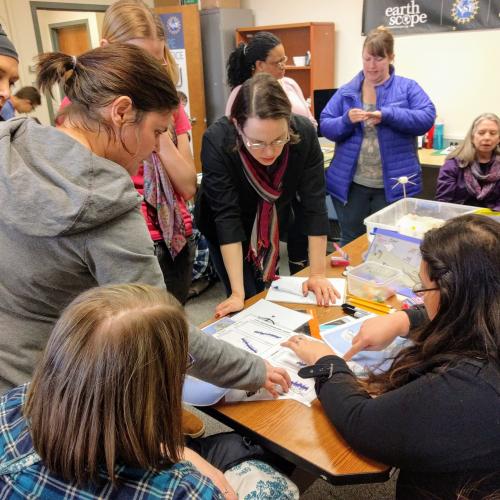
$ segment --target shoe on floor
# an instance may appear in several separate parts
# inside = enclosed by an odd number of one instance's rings
[[[205,425],[203,421],[191,412],[183,408],[182,420],[182,424],[183,434],[192,438],[197,438],[203,435],[205,431]]]

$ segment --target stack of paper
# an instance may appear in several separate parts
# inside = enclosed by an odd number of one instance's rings
[[[310,315],[301,313],[261,300],[245,311],[231,318],[224,318],[210,325],[204,329],[206,333],[265,359],[273,365],[286,369],[292,381],[292,386],[289,393],[281,395],[279,399],[294,399],[309,406],[316,397],[313,379],[302,380],[298,375],[298,370],[306,365],[290,350],[280,345],[296,333],[291,329],[299,327],[310,319]],[[227,390],[202,381],[187,375],[183,389],[183,401],[189,404],[203,406],[213,405],[225,396],[228,401],[250,401],[258,399],[272,399],[269,393],[263,390],[250,394],[244,391]]]

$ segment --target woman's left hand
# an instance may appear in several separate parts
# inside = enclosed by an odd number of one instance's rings
[[[295,335],[281,345],[290,349],[302,360],[309,365],[313,365],[321,358],[328,355],[335,355],[336,353],[328,346],[323,342],[314,341],[309,339],[303,335]]]
[[[372,112],[366,112],[366,116],[365,120],[368,125],[375,126],[381,123],[382,118],[382,114],[381,111],[376,111]]]
[[[323,276],[315,276],[311,276],[304,282],[302,288],[305,296],[310,290],[315,294],[318,306],[328,306],[331,302],[332,306],[336,302],[336,298],[340,298],[340,294],[332,285],[330,281]]]

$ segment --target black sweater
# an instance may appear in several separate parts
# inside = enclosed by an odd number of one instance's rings
[[[223,117],[209,127],[204,136],[201,155],[203,175],[201,186],[197,197],[195,216],[197,227],[213,244],[227,244],[249,240],[257,209],[258,196],[245,176],[239,153],[235,150],[236,138],[236,129],[227,117]],[[291,122],[291,128],[301,136],[300,143],[290,145],[288,165],[282,181],[282,193],[276,204],[278,214],[280,239],[286,241],[288,228],[294,216],[291,210],[291,200],[298,194],[300,206],[300,224],[303,234],[315,236],[328,234],[328,222],[325,198],[325,188],[323,156],[315,130],[308,119],[293,114]]]
[[[334,375],[328,380],[318,379],[316,385],[317,394],[328,416],[336,428],[353,449],[370,458],[400,468],[397,489],[397,498],[404,499],[433,498],[440,499],[457,498],[458,491],[463,491],[466,498],[484,498],[487,493],[500,492],[500,367],[477,360],[466,359],[443,372],[429,365],[413,375],[411,381],[400,388],[373,398],[361,387],[343,359],[336,356],[328,356],[318,360],[320,364],[334,364]]]

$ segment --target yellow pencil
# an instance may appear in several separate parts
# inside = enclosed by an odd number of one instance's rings
[[[385,313],[389,313],[392,308],[388,305],[383,303],[379,303],[365,299],[360,298],[356,296],[350,295],[348,297],[348,301],[354,305],[371,309]]]

